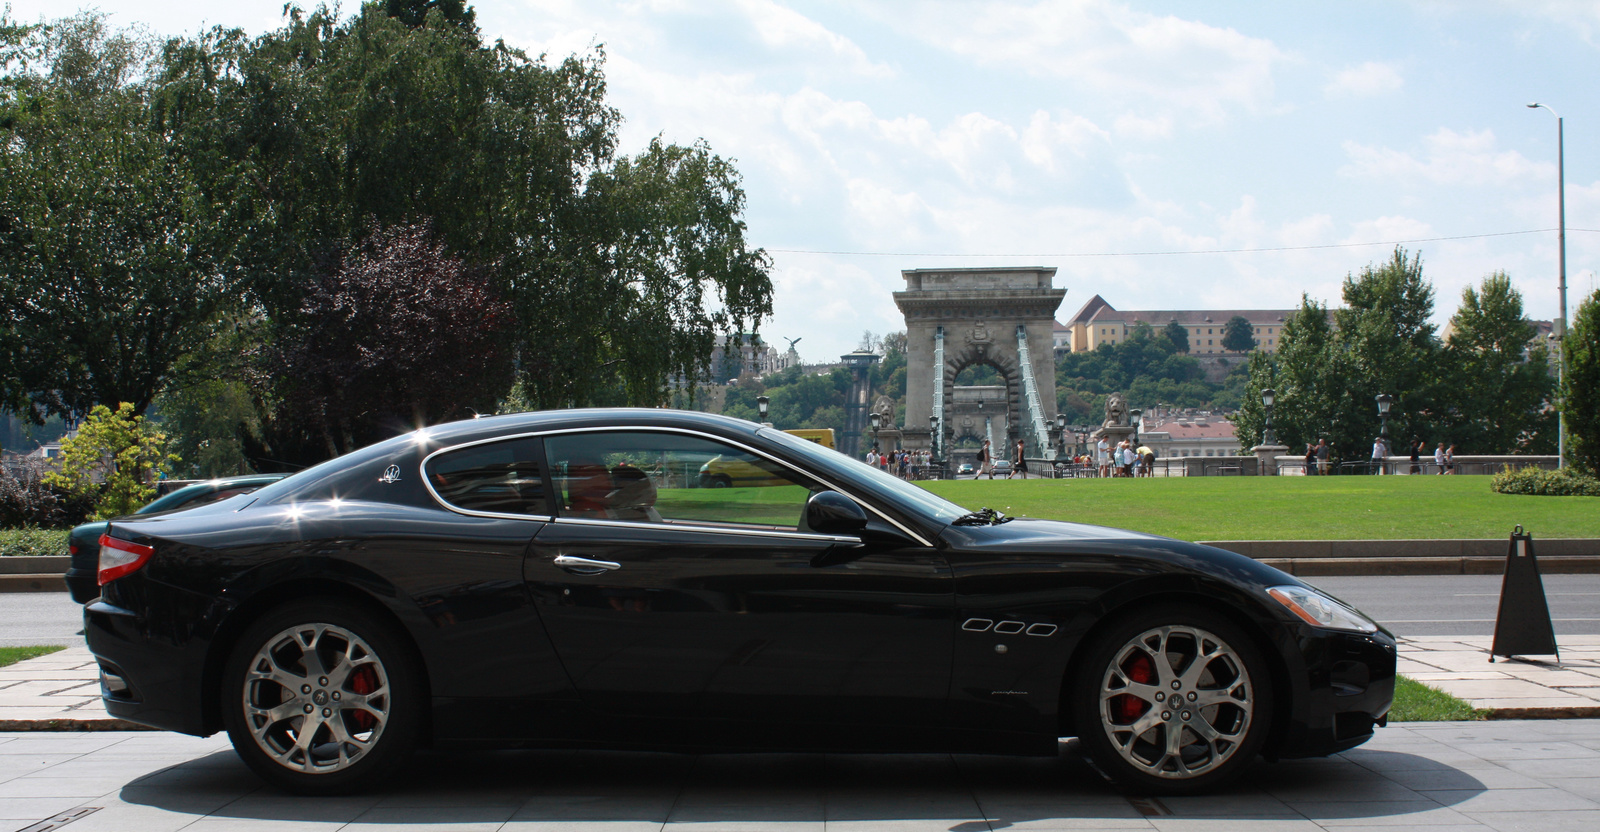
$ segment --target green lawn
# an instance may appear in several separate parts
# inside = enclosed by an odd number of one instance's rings
[[[1469,704],[1446,693],[1403,676],[1397,676],[1394,703],[1390,712],[1390,720],[1398,722],[1441,721],[1483,720],[1485,712],[1474,709]]]
[[[0,647],[0,668],[25,660],[45,655],[59,651],[65,648],[58,646],[27,646],[23,647]]]
[[[1542,497],[1498,494],[1490,490],[1489,476],[1337,476],[1329,477],[1203,477],[1185,478],[939,481],[924,483],[930,490],[968,508],[991,507],[1008,514],[1106,525],[1190,540],[1505,538],[1518,523],[1537,538],[1600,538],[1600,497]]]

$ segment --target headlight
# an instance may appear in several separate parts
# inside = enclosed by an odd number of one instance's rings
[[[1289,585],[1273,587],[1267,590],[1268,594],[1306,623],[1323,628],[1372,633],[1378,629],[1378,625],[1357,611],[1316,590],[1306,587]]]

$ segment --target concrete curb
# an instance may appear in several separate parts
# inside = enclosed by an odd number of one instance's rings
[[[62,574],[71,566],[71,556],[26,556],[22,557],[0,557],[0,592],[51,592],[68,590]]]
[[[1424,575],[1502,575],[1509,542],[1505,539],[1453,539],[1441,540],[1202,541],[1206,545],[1232,551],[1299,576]],[[1553,538],[1533,541],[1542,574],[1600,574],[1600,540]]]
[[[88,732],[111,731],[154,731],[158,729],[114,718],[88,719],[53,718],[49,719],[0,719],[0,731],[17,732]]]

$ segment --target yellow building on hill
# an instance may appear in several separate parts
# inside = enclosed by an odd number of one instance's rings
[[[1100,296],[1095,294],[1067,324],[1055,323],[1054,345],[1057,353],[1093,350],[1102,344],[1116,344],[1126,340],[1140,323],[1150,326],[1157,334],[1174,321],[1188,330],[1190,354],[1231,354],[1222,345],[1225,324],[1234,317],[1243,317],[1251,323],[1258,350],[1270,353],[1276,351],[1284,324],[1298,309],[1274,310],[1181,310],[1118,311]]]

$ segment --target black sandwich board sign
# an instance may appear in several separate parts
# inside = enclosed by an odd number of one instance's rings
[[[1495,656],[1546,655],[1554,654],[1559,664],[1559,655],[1547,602],[1530,535],[1524,533],[1522,526],[1517,525],[1511,535],[1489,662],[1494,662]]]

